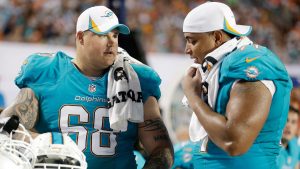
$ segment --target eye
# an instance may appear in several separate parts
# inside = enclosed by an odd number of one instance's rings
[[[192,37],[188,36],[185,36],[185,37],[187,44],[194,45],[198,42],[198,39],[196,39]]]
[[[114,33],[113,36],[114,38],[118,38],[119,34],[120,33]]]
[[[195,45],[197,42],[197,40],[190,39],[186,40],[189,41],[187,42],[193,45]]]
[[[195,40],[191,40],[191,44],[194,45],[198,42]]]
[[[102,38],[106,38],[107,36],[108,35],[95,34],[94,35],[99,37]]]

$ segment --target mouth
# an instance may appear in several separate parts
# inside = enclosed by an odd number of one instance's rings
[[[283,134],[287,135],[291,134],[291,132],[287,130],[284,130]]]
[[[105,50],[104,55],[114,55],[114,52],[112,51],[106,51]]]

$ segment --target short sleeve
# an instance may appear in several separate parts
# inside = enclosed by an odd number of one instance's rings
[[[221,72],[220,77],[221,81],[231,80],[235,81],[235,79],[241,79],[247,81],[270,80],[277,80],[279,79],[288,81],[288,75],[284,65],[283,64],[276,55],[264,47],[257,46],[253,45],[249,45],[243,49],[244,50],[239,49],[227,56],[224,60],[221,66]]]
[[[62,53],[63,52],[58,52],[56,53],[40,53],[34,54],[25,59],[25,60],[22,65],[19,73],[15,79],[15,84],[20,88],[28,87],[32,88],[34,86],[43,84],[47,83],[52,84],[54,83],[62,76],[60,72],[64,69],[66,68],[69,59],[71,58]]]
[[[16,78],[15,79],[15,84],[20,88],[28,87],[33,84],[38,83],[39,83],[39,79],[41,79],[41,77],[45,76],[45,69],[50,62],[51,62],[51,58],[47,56],[42,56],[38,54],[34,54],[32,55],[31,55],[24,60],[20,70]]]
[[[150,67],[145,65],[135,64],[131,64],[134,69],[138,75],[140,82],[141,87],[143,95],[143,101],[146,101],[149,96],[154,96],[157,100],[160,98],[161,94],[159,86],[161,84],[161,80],[158,74]]]

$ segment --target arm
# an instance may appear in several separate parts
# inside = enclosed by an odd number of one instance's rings
[[[144,104],[144,117],[145,121],[139,125],[138,134],[139,132],[139,138],[145,149],[148,155],[149,155],[146,161],[144,168],[147,169],[166,169],[171,167],[173,163],[174,154],[172,144],[169,137],[167,130],[161,118],[159,107],[157,101],[154,97],[150,96]]]
[[[233,88],[230,93],[230,98],[226,108],[226,115],[224,116],[213,111],[201,98],[198,94],[202,91],[199,86],[201,79],[200,73],[193,68],[191,68],[183,79],[182,84],[185,93],[189,101],[190,106],[196,114],[200,122],[208,134],[210,139],[219,147],[232,156],[240,155],[248,151],[261,130],[268,116],[272,98],[271,94],[265,85],[259,81],[253,82],[238,82]]]
[[[4,109],[0,115],[0,117],[9,117],[13,115],[17,115],[20,119],[20,122],[24,125],[26,129],[32,129],[34,126],[37,120],[38,114],[38,101],[32,89],[28,88],[24,88],[22,89],[21,89],[14,103],[5,109]]]

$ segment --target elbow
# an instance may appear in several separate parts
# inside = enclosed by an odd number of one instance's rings
[[[171,168],[173,166],[174,162],[174,155],[173,148],[164,148],[159,150],[158,150],[151,153],[148,157],[146,162],[144,166],[144,168],[163,168]]]
[[[224,150],[228,155],[233,156],[238,156],[242,155],[248,151],[250,147],[251,146],[248,146],[242,143],[234,142],[228,142],[230,143],[226,143],[225,146]]]

